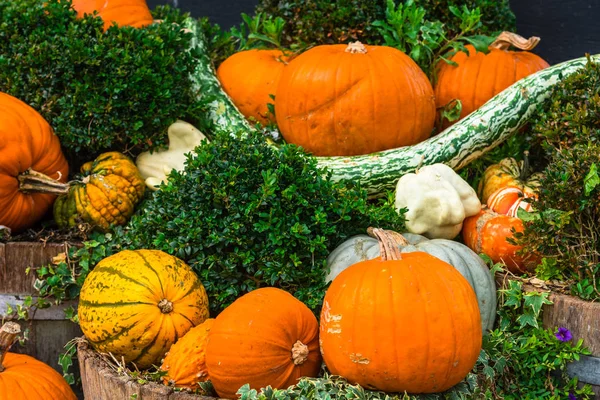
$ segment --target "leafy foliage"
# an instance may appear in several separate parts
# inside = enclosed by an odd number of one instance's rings
[[[69,1],[49,0],[0,1],[0,90],[21,99],[39,112],[53,126],[73,166],[108,149],[135,153],[165,143],[167,127],[178,118],[188,118],[192,123],[196,110],[195,95],[190,88],[189,75],[194,65],[194,57],[186,50],[190,35],[182,31],[177,23],[184,17],[179,12],[163,6],[155,15],[165,21],[141,29],[113,26],[104,34],[102,20],[93,16],[77,19]]]
[[[268,145],[260,133],[249,133],[245,139],[221,134],[212,142],[198,147],[194,158],[188,159],[184,173],[172,172],[167,185],[161,187],[121,233],[115,234],[114,241],[125,247],[161,249],[186,261],[196,270],[207,290],[212,310],[218,312],[241,295],[261,286],[278,286],[292,293],[314,310],[318,310],[324,295],[325,260],[330,250],[350,235],[364,232],[368,226],[381,226],[393,229],[403,229],[404,217],[396,213],[390,203],[376,208],[367,202],[366,191],[332,182],[330,174],[317,169],[316,159],[308,156],[295,146],[286,144],[278,149]]]
[[[554,88],[551,95],[534,117],[531,132],[535,139],[538,149],[546,165],[539,198],[532,206],[541,211],[528,217],[525,231],[520,240],[529,251],[537,251],[546,258],[538,270],[538,274],[548,279],[563,279],[572,282],[572,292],[585,299],[600,299],[600,191],[598,171],[600,164],[600,65],[589,62],[585,69],[568,77]]]

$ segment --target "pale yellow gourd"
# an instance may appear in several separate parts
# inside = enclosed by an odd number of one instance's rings
[[[148,188],[155,191],[163,183],[167,181],[167,177],[174,168],[178,171],[183,171],[187,157],[185,155],[191,152],[205,140],[208,141],[205,135],[192,125],[186,122],[178,120],[168,128],[168,132],[169,146],[167,150],[141,153],[137,158],[136,164]]]

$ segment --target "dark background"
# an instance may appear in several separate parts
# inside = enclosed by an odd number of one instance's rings
[[[511,6],[517,18],[517,32],[523,36],[540,36],[542,40],[535,52],[552,64],[582,56],[587,52],[593,54],[600,54],[600,0],[511,0]],[[244,12],[251,14],[259,0],[147,0],[151,8],[161,4],[175,5],[183,10],[191,12],[194,17],[207,16],[214,23],[218,24],[224,29],[241,23],[240,13]]]

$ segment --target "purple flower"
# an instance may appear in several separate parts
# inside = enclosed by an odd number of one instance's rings
[[[572,393],[569,393],[568,399],[571,400],[577,400],[576,396]],[[568,330],[567,331],[568,333]]]
[[[568,329],[563,327],[559,327],[557,332],[555,336],[559,341],[563,342],[567,342],[573,339],[571,332]]]

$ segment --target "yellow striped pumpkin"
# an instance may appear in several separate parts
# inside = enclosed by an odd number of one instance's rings
[[[158,364],[173,343],[186,334],[191,328],[204,322],[209,316],[208,298],[204,286],[189,266],[177,258],[157,250],[124,250],[101,261],[87,277],[81,290],[78,313],[81,329],[94,348],[101,353],[112,353],[119,359],[124,358],[125,362],[133,362],[140,370]]]

